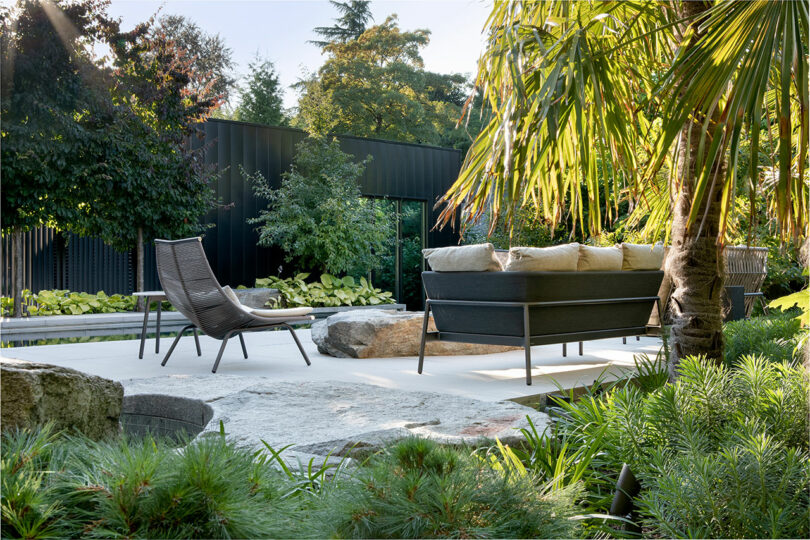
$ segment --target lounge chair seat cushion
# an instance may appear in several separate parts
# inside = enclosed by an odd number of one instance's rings
[[[577,271],[621,271],[623,263],[623,253],[621,247],[596,247],[580,245],[577,267]]]
[[[546,272],[553,271],[576,271],[579,252],[579,243],[570,243],[562,245],[538,248],[539,247],[514,247],[509,250],[509,258],[505,270],[512,272],[521,271],[525,272],[530,271]]]
[[[278,309],[262,309],[252,308],[241,304],[236,294],[229,286],[225,285],[223,289],[226,295],[242,309],[246,312],[259,317],[270,318],[279,318],[305,316],[310,314],[314,309],[310,307],[302,307]]]
[[[286,318],[310,315],[314,309],[310,307],[302,307],[278,309],[257,309],[244,306],[242,307],[250,313],[257,316],[267,318]]]
[[[622,270],[626,271],[647,270],[658,270],[662,269],[665,254],[665,250],[663,244],[649,245],[651,244],[642,245],[638,244],[622,243],[621,246],[623,257]]]
[[[424,249],[423,254],[433,271],[444,272],[466,272],[489,271],[501,271],[502,267],[492,243],[481,244]]]

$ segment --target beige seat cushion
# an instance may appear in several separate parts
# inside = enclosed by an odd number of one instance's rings
[[[642,245],[636,244],[622,243],[621,246],[623,257],[622,270],[630,271],[637,270],[658,270],[662,269],[665,254],[665,250],[663,244],[657,244],[653,245],[647,244]]]
[[[502,266],[495,254],[494,246],[490,243],[482,244],[424,249],[423,254],[433,271],[444,272],[477,271],[502,271]]]
[[[623,255],[621,248],[617,246],[609,247],[596,247],[581,245],[579,247],[579,256],[577,266],[577,271],[622,271]]]
[[[510,249],[508,261],[505,270],[510,271],[576,271],[579,249],[579,243],[571,243],[562,245],[539,248],[535,247],[515,247]]]
[[[279,309],[258,309],[243,305],[239,300],[237,295],[229,286],[225,285],[223,289],[226,295],[238,305],[244,311],[259,317],[278,319],[305,316],[312,312],[314,308],[308,307],[302,307]]]
[[[257,316],[267,318],[288,318],[305,316],[311,314],[314,308],[309,307],[302,307],[278,309],[256,309],[243,306],[243,308],[250,313]]]

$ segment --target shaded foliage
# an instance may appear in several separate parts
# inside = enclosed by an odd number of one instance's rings
[[[336,139],[310,137],[298,144],[291,170],[283,174],[281,186],[274,190],[260,174],[247,175],[253,186],[256,195],[269,201],[268,207],[260,211],[259,216],[248,221],[259,225],[259,245],[280,247],[286,252],[288,261],[295,259],[304,267],[324,273],[363,276],[380,266],[382,257],[393,234],[393,223],[374,200],[361,197],[358,181],[368,160],[358,163],[352,161],[353,156],[342,152]]]

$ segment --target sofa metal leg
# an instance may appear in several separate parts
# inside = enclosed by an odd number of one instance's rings
[[[212,373],[216,373],[217,370],[226,346],[229,339],[232,335],[233,332],[228,332],[224,337],[214,364],[212,369]]]
[[[426,300],[425,305],[425,311],[423,319],[422,330],[419,352],[418,367],[418,374],[422,374],[424,361],[424,356],[426,344],[426,339],[429,322],[431,305],[430,304],[430,300]]]
[[[175,349],[180,339],[185,332],[190,329],[195,327],[192,325],[188,325],[183,328],[178,333],[166,355],[162,361],[161,366],[165,366],[169,358]],[[199,344],[198,346],[198,352],[199,350]]]
[[[244,358],[247,359],[248,355],[243,335],[241,332],[237,335],[239,336],[241,346],[243,353]]]
[[[526,373],[526,384],[530,386],[532,383],[532,376],[531,372],[532,368],[531,361],[531,344],[530,325],[528,305],[524,304],[523,314],[524,332],[525,365]]]
[[[310,366],[311,364],[310,360],[303,347],[293,328],[287,324],[282,325],[290,332],[295,342],[304,359],[307,366]]]

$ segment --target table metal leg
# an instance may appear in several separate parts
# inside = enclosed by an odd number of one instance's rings
[[[162,301],[159,300],[157,304],[156,332],[155,354],[158,354],[159,352],[160,335],[161,317],[162,305]]]
[[[144,348],[147,330],[148,318],[150,307],[149,297],[146,297],[146,303],[143,323],[139,353],[139,359],[143,359]]]

